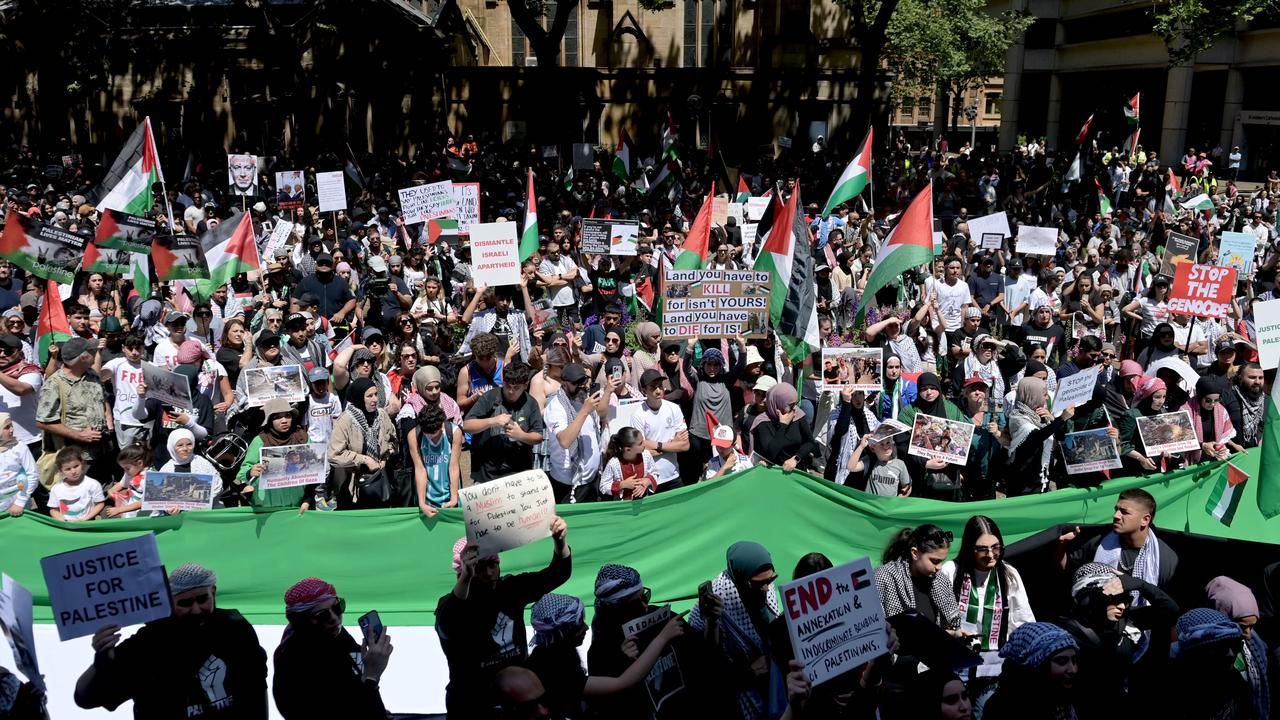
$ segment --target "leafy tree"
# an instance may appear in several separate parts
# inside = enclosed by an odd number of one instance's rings
[[[1164,41],[1168,49],[1171,66],[1187,63],[1201,52],[1208,49],[1232,32],[1238,23],[1250,21],[1261,14],[1280,13],[1280,0],[1170,0],[1164,8],[1156,10],[1154,30]]]

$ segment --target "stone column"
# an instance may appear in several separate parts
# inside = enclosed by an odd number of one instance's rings
[[[1047,107],[1046,142],[1048,148],[1060,148],[1059,140],[1061,132],[1061,113],[1062,91],[1060,75],[1055,72],[1050,75],[1049,93]]]
[[[1244,90],[1242,70],[1232,66],[1227,72],[1227,79],[1223,104],[1223,111],[1219,142],[1228,153],[1232,146],[1241,145],[1242,132],[1237,132],[1236,126],[1238,113],[1242,110]]]
[[[1162,134],[1158,150],[1161,157],[1168,159],[1179,158],[1185,153],[1187,145],[1187,129],[1189,110],[1194,73],[1191,64],[1174,67],[1170,69],[1167,76]]]

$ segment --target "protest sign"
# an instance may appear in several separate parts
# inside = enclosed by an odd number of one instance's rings
[[[334,212],[347,209],[347,201],[345,192],[344,177],[341,171],[317,173],[317,193],[320,212]]]
[[[452,186],[455,208],[453,217],[457,220],[457,229],[459,234],[470,234],[470,226],[480,222],[481,214],[480,186],[479,182],[461,183],[454,182]]]
[[[908,448],[909,455],[944,461],[951,464],[965,465],[970,448],[970,442],[975,426],[971,424],[919,413],[915,416]]]
[[[1255,322],[1257,346],[1260,364],[1264,370],[1280,367],[1280,299],[1254,303],[1253,307]]]
[[[258,156],[243,154],[229,154],[227,158],[228,162],[228,181],[231,194],[238,197],[259,197],[258,178]]]
[[[662,625],[675,615],[669,605],[664,605],[646,614],[627,622],[623,626],[623,638],[634,638],[648,630]]]
[[[610,220],[596,219],[583,219],[580,238],[581,250],[584,254],[609,254]]]
[[[303,208],[305,201],[305,184],[303,171],[299,170],[276,172],[276,194],[277,206],[283,210]]]
[[[725,226],[728,218],[728,198],[717,196],[712,199],[712,215],[711,220],[713,225]]]
[[[272,231],[264,245],[262,255],[263,258],[273,259],[277,250],[285,247],[289,238],[293,233],[295,227],[293,223],[283,220],[281,220],[272,227]]]
[[[1062,452],[1066,468],[1068,474],[1088,473],[1120,468],[1122,465],[1116,441],[1107,435],[1110,428],[1105,427],[1066,434],[1061,443]]]
[[[1225,318],[1230,308],[1235,290],[1237,272],[1235,268],[1189,263],[1182,263],[1176,266],[1174,279],[1167,304],[1168,312],[1201,317]]]
[[[824,390],[839,391],[847,389],[877,392],[882,388],[882,348],[852,347],[824,347],[821,354],[822,372],[821,383]]]
[[[1018,253],[1044,255],[1052,256],[1056,254],[1059,232],[1057,228],[1049,227],[1034,227],[1025,225],[1019,227],[1016,243],[1016,249]]]
[[[1057,391],[1053,398],[1053,415],[1058,418],[1067,407],[1078,407],[1088,402],[1092,397],[1098,374],[1096,369],[1092,368],[1083,370],[1067,377],[1058,379]]]
[[[244,370],[247,386],[248,407],[260,407],[271,399],[280,398],[292,403],[302,401],[306,396],[306,388],[300,364],[248,368]]]
[[[406,224],[424,223],[428,218],[429,196],[436,192],[426,185],[416,185],[411,187],[399,189],[398,193],[401,213]]]
[[[46,686],[39,670],[34,637],[33,599],[29,590],[5,573],[0,584],[0,624],[8,638],[13,657],[18,671],[25,675],[35,688],[43,690]]]
[[[1252,272],[1256,244],[1256,236],[1247,233],[1224,231],[1221,235],[1217,265],[1232,267],[1245,274]]]
[[[1010,227],[1006,212],[1002,211],[988,215],[969,219],[965,221],[968,226],[970,237],[982,239],[986,234],[999,234],[1002,238],[1011,236]]]
[[[758,236],[758,223],[751,222],[745,223],[741,226],[741,231],[743,248],[750,250],[756,243]]]
[[[787,149],[792,148],[792,139],[788,137],[784,136],[779,136],[777,139],[777,144],[780,148]]]
[[[741,226],[744,221],[745,204],[738,202],[729,202],[727,210],[728,217],[734,218],[736,224]]]
[[[52,225],[45,225],[37,219],[30,218],[26,215],[10,210],[3,231],[0,235],[0,258],[3,258],[37,276],[70,287],[83,258],[87,239]]]
[[[460,489],[460,497],[468,542],[478,547],[480,556],[493,555],[550,536],[550,526],[555,514],[555,502],[550,482],[542,470],[530,470]]]
[[[762,334],[769,329],[769,311],[771,288],[770,273],[745,270],[679,270],[664,267],[663,291],[666,296],[662,330],[664,338],[710,338]]]
[[[191,511],[212,509],[214,476],[209,474],[149,471],[144,474],[142,505],[141,509],[145,512],[157,511],[166,512],[173,510]]]
[[[166,575],[153,533],[137,537],[84,548],[42,558],[41,565],[54,621],[62,641],[93,634],[105,624],[114,624],[122,627],[168,617],[171,611]]]
[[[1158,274],[1170,278],[1174,278],[1176,265],[1186,263],[1194,263],[1197,256],[1198,239],[1176,233],[1171,233],[1165,245],[1165,249],[1161,259]]]
[[[151,252],[152,241],[157,232],[157,225],[154,219],[129,214],[121,211],[104,209],[95,236],[95,244],[100,248],[113,249],[146,254]]]
[[[610,227],[610,247],[609,254],[616,256],[635,256],[638,251],[638,221],[613,221]]]
[[[1004,236],[997,233],[984,233],[981,237],[981,248],[989,250],[1000,250],[1003,246]]]
[[[1173,453],[1196,450],[1201,446],[1194,431],[1189,411],[1183,410],[1150,416],[1140,416],[1136,417],[1138,430],[1148,457],[1154,457],[1163,453]]]
[[[425,186],[428,190],[424,220],[432,218],[453,218],[456,208],[452,181],[447,180],[429,184]]]
[[[154,237],[151,251],[153,263],[157,278],[161,281],[169,281],[187,279],[208,279],[211,273],[200,238],[189,235],[176,235],[161,234]]]
[[[291,487],[325,483],[328,471],[327,444],[320,443],[266,447],[261,448],[260,460],[266,467],[260,478],[260,489],[265,491]]]
[[[503,285],[518,285],[521,281],[521,276],[518,244],[516,238],[517,226],[516,222],[502,222],[498,223],[478,223],[471,226],[471,248],[473,260],[473,278],[475,283],[493,287]]]
[[[888,652],[888,636],[884,613],[869,558],[864,557],[852,562],[809,575],[780,587],[786,626],[796,660],[803,662],[810,686],[818,686]]]
[[[746,208],[747,218],[752,221],[758,221],[762,218],[764,213],[772,200],[771,196],[767,197],[754,197],[748,198],[745,204]]]
[[[188,378],[151,363],[143,361],[142,365],[143,381],[146,387],[146,399],[154,399],[165,405],[184,410],[194,410]]]
[[[912,428],[897,420],[892,418],[886,418],[869,437],[869,443],[874,444],[893,437],[904,432],[910,431]]]

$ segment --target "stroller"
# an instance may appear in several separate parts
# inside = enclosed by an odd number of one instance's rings
[[[251,505],[249,499],[241,492],[242,488],[235,481],[248,450],[249,443],[263,428],[265,421],[264,413],[259,406],[245,409],[228,419],[228,430],[210,438],[206,451],[206,457],[218,470],[222,480],[224,490],[218,499],[223,507],[237,507]]]

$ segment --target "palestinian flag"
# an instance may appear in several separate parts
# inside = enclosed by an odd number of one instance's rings
[[[1135,125],[1140,122],[1139,112],[1140,100],[1140,92],[1128,101],[1124,109],[1124,113],[1129,124]]]
[[[931,263],[933,259],[933,225],[932,190],[931,185],[927,185],[917,195],[900,217],[878,252],[871,273],[864,288],[856,322],[860,322],[867,308],[877,292],[903,276],[908,269]]]
[[[190,236],[161,235],[154,239],[151,252],[158,281],[167,282],[178,280],[207,280],[211,278],[210,270],[200,239]],[[252,227],[250,223],[251,242],[254,246],[254,255],[256,259],[256,243],[252,236]],[[231,276],[228,276],[226,282],[218,285],[229,283]],[[221,225],[214,230],[220,230]]]
[[[1208,499],[1205,508],[1208,513],[1226,525],[1231,525],[1243,494],[1243,486],[1250,476],[1229,462],[1227,466],[1227,472],[1220,477]]]
[[[571,166],[563,178],[563,186],[565,191],[569,192],[572,190],[574,182],[574,170]]]
[[[137,253],[151,253],[152,238],[157,232],[156,222],[148,218],[108,209],[103,211],[95,236],[95,242],[100,248],[122,250]]]
[[[627,139],[625,128],[621,133],[620,139],[615,152],[612,165],[613,174],[623,181],[627,181],[630,177],[631,167],[632,149]]]
[[[1094,114],[1091,114],[1085,122],[1078,134],[1075,140],[1075,144],[1079,145],[1083,143],[1086,139],[1092,123],[1094,119]]]
[[[1261,441],[1261,455],[1258,473],[1260,477],[1258,485],[1257,504],[1263,516],[1269,519],[1280,514],[1280,383],[1274,383],[1271,395],[1266,401],[1266,408]]]
[[[700,269],[705,266],[710,250],[709,246],[711,231],[711,220],[713,203],[715,195],[715,184],[713,180],[710,190],[696,216],[687,236],[681,252],[675,259],[674,268],[683,270]]]
[[[658,252],[658,266],[654,274],[648,275],[640,282],[635,284],[633,293],[629,299],[631,306],[630,311],[631,317],[641,317],[639,310],[642,307],[652,315],[655,322],[661,324],[662,310],[661,306],[663,294],[662,288],[665,269],[665,255]]]
[[[1109,198],[1097,179],[1095,177],[1095,185],[1097,189],[1099,208],[1099,212],[1104,215],[1112,212],[1111,204]]]
[[[1182,185],[1170,167],[1167,171],[1168,180],[1167,178],[1166,190],[1171,190],[1174,194],[1180,195],[1183,191]]]
[[[1064,178],[1064,182],[1068,182],[1079,181],[1081,177],[1081,171],[1082,153],[1078,151],[1076,156],[1069,168]]]
[[[473,171],[473,163],[465,161],[458,158],[450,157],[447,162],[451,175],[452,180],[457,181],[465,181],[470,177]]]
[[[260,270],[262,265],[259,256],[251,216],[247,213],[239,213],[231,216],[203,235],[199,241],[208,269],[208,279],[195,283],[196,298],[203,300],[211,296],[214,289],[229,284],[236,275]],[[160,276],[159,259],[157,255],[157,275]]]
[[[427,232],[428,242],[433,245],[441,241],[449,243],[455,243],[459,235],[457,220],[448,218],[430,218],[427,223]]]
[[[861,145],[858,153],[844,170],[836,183],[828,200],[821,214],[824,218],[829,217],[837,206],[859,196],[868,185],[871,175],[871,169],[873,134],[873,130],[869,129]]]
[[[131,277],[134,287],[138,294],[144,301],[150,298],[152,293],[151,278],[151,263],[149,254],[139,253],[131,253],[131,263],[126,275]]]
[[[1131,158],[1136,158],[1138,145],[1141,129],[1142,128],[1135,128],[1127,143],[1128,149],[1128,153]]]
[[[1202,192],[1191,198],[1181,203],[1182,207],[1189,210],[1211,212],[1215,209],[1212,199],[1206,194]]]
[[[37,332],[37,355],[39,366],[44,367],[48,363],[50,353],[49,349],[53,344],[63,342],[71,338],[71,330],[63,306],[59,298],[58,283],[52,280],[48,280],[38,319]]]
[[[519,256],[522,263],[539,250],[539,237],[537,213],[537,197],[534,187],[534,181],[531,168],[527,172],[527,187],[525,219],[519,245]]]
[[[142,215],[152,211],[156,201],[153,191],[155,184],[164,182],[163,175],[149,118],[147,116],[134,131],[92,197],[102,198],[95,203],[101,208],[121,211],[135,215]]]
[[[632,187],[638,192],[645,195],[649,194],[650,186],[647,171],[643,170],[637,175],[636,180],[632,183]]]
[[[815,266],[810,235],[804,217],[799,181],[795,191],[780,212],[774,214],[754,267],[756,271],[768,271],[771,277],[770,320],[780,336],[789,357],[796,360],[820,347],[817,324]]]
[[[113,250],[101,251],[94,242],[86,242],[82,266],[83,272],[96,272],[112,274],[122,274],[128,271],[131,257],[134,253],[123,250]]]
[[[751,198],[751,192],[743,176],[740,171],[737,186],[737,197],[735,202],[740,203],[745,203]]]
[[[662,151],[659,160],[662,161],[678,161],[679,157],[677,144],[678,138],[678,128],[675,124],[669,111],[666,120],[663,126],[661,140]]]
[[[652,194],[660,190],[665,190],[669,196],[679,181],[680,169],[679,165],[675,160],[666,162],[662,167],[649,190],[649,193]]]
[[[81,265],[87,243],[85,238],[53,226],[48,226],[23,214],[10,210],[0,240],[0,257],[7,259],[12,263],[39,277],[67,285],[72,284],[76,272]]]

